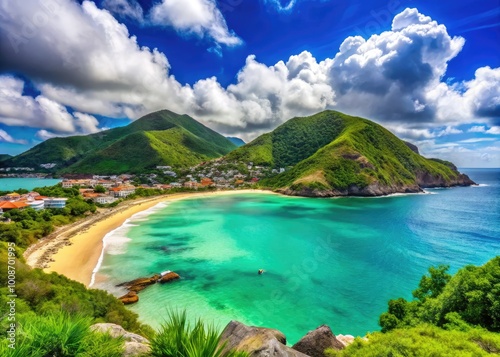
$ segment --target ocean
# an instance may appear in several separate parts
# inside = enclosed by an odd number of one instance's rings
[[[57,184],[62,181],[59,179],[51,179],[29,178],[0,178],[0,191],[14,191],[20,188],[31,190],[37,187],[52,186]]]
[[[346,198],[324,199],[302,198],[265,194],[241,194],[195,198],[163,203],[128,220],[125,225],[107,235],[105,253],[100,267],[98,283],[94,287],[107,289],[118,296],[123,292],[115,284],[167,270],[176,271],[183,279],[169,284],[151,286],[139,294],[140,301],[129,308],[139,314],[142,321],[157,328],[164,320],[169,310],[186,309],[191,318],[201,318],[222,328],[232,319],[248,324],[274,328],[283,331],[292,344],[309,331],[323,324],[329,325],[335,334],[365,335],[369,331],[379,330],[378,316],[386,310],[388,299],[403,297],[411,300],[411,293],[431,265],[448,264],[452,273],[468,264],[481,265],[500,253],[500,169],[464,169],[480,186],[427,190],[427,194],[400,195],[376,198]],[[261,275],[256,274],[260,268],[266,271]]]

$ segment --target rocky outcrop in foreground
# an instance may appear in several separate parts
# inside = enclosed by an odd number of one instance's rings
[[[141,278],[135,279],[131,281],[126,282],[116,285],[119,287],[123,287],[127,289],[128,293],[118,298],[121,301],[125,304],[130,304],[138,302],[139,298],[137,293],[143,290],[149,286],[158,283],[164,283],[173,281],[179,279],[180,277],[177,273],[168,271],[170,272],[160,274],[156,274],[150,277]]]
[[[234,350],[247,352],[252,357],[306,357],[308,356],[286,346],[286,338],[284,334],[277,330],[265,328],[247,326],[237,321],[231,321],[224,330],[221,337],[221,342],[226,343],[224,351]]]
[[[282,332],[272,329],[248,326],[236,321],[231,321],[222,332],[221,343],[226,343],[224,351],[234,350],[247,352],[252,357],[325,357],[324,350],[329,349],[340,350],[344,348],[355,339],[351,336],[342,336],[342,339],[337,339],[328,326],[322,325],[315,330],[311,331],[291,348],[286,346],[286,337]]]
[[[291,348],[313,357],[325,357],[324,351],[328,349],[340,350],[346,347],[344,344],[336,338],[329,326],[323,325],[314,330],[309,332]]]
[[[109,334],[112,338],[123,338],[124,342],[124,348],[123,357],[135,357],[147,355],[151,351],[150,344],[149,340],[137,334],[132,333],[125,330],[122,326],[110,323],[98,323],[91,326],[90,329],[101,333],[105,333]]]

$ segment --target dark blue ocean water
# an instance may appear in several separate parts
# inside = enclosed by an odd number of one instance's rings
[[[246,323],[275,328],[284,332],[292,344],[309,330],[327,323],[335,333],[363,335],[368,331],[378,330],[378,316],[386,309],[388,299],[400,297],[409,298],[430,265],[448,264],[452,273],[467,264],[479,265],[500,254],[500,170],[463,169],[481,186],[428,190],[429,194],[368,198],[316,199],[287,197],[267,194],[242,194],[182,200],[161,205],[154,210],[137,215],[124,226],[108,236],[105,256],[99,274],[107,280],[97,285],[120,294],[113,286],[117,283],[168,269],[179,273],[183,280],[167,285],[155,285],[140,293],[140,302],[132,307],[146,323],[157,326],[162,322],[167,310],[173,308],[186,308],[191,316],[213,321],[222,327],[232,318]],[[261,268],[267,271],[259,276],[256,271]]]

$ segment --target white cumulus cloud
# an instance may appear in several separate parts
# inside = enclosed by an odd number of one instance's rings
[[[218,8],[215,0],[163,0],[151,9],[150,16],[152,24],[173,27],[177,32],[193,34],[199,37],[208,37],[214,40],[218,43],[230,46],[240,45],[242,41],[234,32],[230,31],[222,14]]]

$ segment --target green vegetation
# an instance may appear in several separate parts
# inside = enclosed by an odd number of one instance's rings
[[[367,340],[357,338],[353,344],[341,351],[329,351],[328,356],[356,357],[385,356],[389,357],[406,356],[487,356],[500,353],[500,291],[500,255],[480,267],[468,266],[461,269],[453,276],[447,273],[448,266],[431,267],[427,276],[422,277],[418,287],[413,293],[415,300],[410,302],[402,298],[388,301],[388,311],[379,316],[382,331],[367,335]]]
[[[84,201],[77,188],[63,188],[59,185],[49,187],[37,188],[33,189],[43,196],[56,197],[66,197],[68,200],[65,208],[61,209],[47,209],[36,211],[32,208],[28,208],[20,210],[15,209],[4,213],[3,217],[12,221],[9,223],[4,223],[0,224],[0,241],[15,243],[18,247],[25,248],[39,239],[46,236],[54,231],[55,227],[70,223],[88,214],[93,214],[96,210],[95,204]]]
[[[445,330],[429,324],[424,324],[406,329],[398,329],[385,334],[379,332],[368,335],[368,341],[357,338],[354,343],[344,350],[338,351],[328,350],[326,356],[337,357],[418,357],[422,356],[451,357],[476,357],[497,355],[500,351],[500,335],[481,329],[472,329],[466,332],[455,330]]]
[[[180,167],[188,167],[213,158],[219,157],[228,153],[236,147],[231,141],[186,115],[179,115],[166,110],[162,110],[145,116],[125,127],[116,128],[85,136],[77,136],[65,138],[53,138],[42,143],[22,154],[2,162],[2,166],[18,166],[39,168],[39,163],[57,163],[56,167],[52,171],[59,173],[84,173],[107,174],[140,173],[152,170],[158,165],[168,165]]]
[[[11,158],[12,158],[12,156],[7,154],[0,154],[0,162],[3,161],[7,160]]]
[[[139,323],[136,314],[126,309],[122,303],[110,294],[102,290],[88,289],[82,284],[55,273],[47,274],[39,269],[32,269],[24,263],[22,256],[23,250],[0,241],[0,270],[7,271],[8,251],[13,252],[16,256],[15,274],[16,280],[16,317],[19,321],[30,320],[36,316],[51,316],[62,312],[71,316],[76,317],[81,315],[89,317],[95,322],[109,322],[122,325],[125,329],[145,335],[151,335],[152,330],[148,327]],[[0,314],[2,318],[0,322],[0,339],[4,339],[9,322],[6,318],[8,310],[9,292],[7,285],[7,274],[2,274],[0,278]]]
[[[8,347],[8,340],[4,338],[0,343],[0,355],[7,357],[45,357],[49,356],[68,357],[97,357],[101,356],[112,357],[121,357],[123,350],[123,340],[113,338],[108,334],[93,332],[89,329],[92,323],[92,319],[81,315],[71,316],[65,313],[54,312],[55,313],[38,316],[23,316],[20,320],[17,335],[16,348],[12,349]]]
[[[389,310],[380,316],[380,323],[383,331],[389,331],[398,328],[415,326],[421,323],[429,323],[441,327],[448,327],[466,330],[471,326],[477,326],[495,332],[500,332],[500,256],[493,259],[481,267],[467,266],[460,270],[452,277],[446,273],[448,267],[444,266],[429,269],[429,275],[422,278],[418,288],[412,293],[416,300],[409,302],[402,298],[389,301]]]
[[[270,166],[276,168],[289,168],[286,172],[262,181],[261,186],[277,189],[289,188],[295,191],[306,189],[346,191],[353,186],[360,188],[373,184],[394,189],[408,186],[416,188],[423,176],[449,185],[458,179],[459,174],[451,163],[438,160],[429,160],[416,153],[402,141],[381,126],[368,120],[350,116],[334,111],[325,111],[309,117],[291,119],[270,133],[261,136],[250,143],[231,152],[226,159]]]
[[[201,320],[197,320],[192,327],[188,322],[186,312],[169,312],[169,318],[162,326],[160,330],[152,340],[152,357],[247,357],[248,353],[230,351],[223,353],[224,345],[220,345],[220,333],[211,325],[206,326]]]

